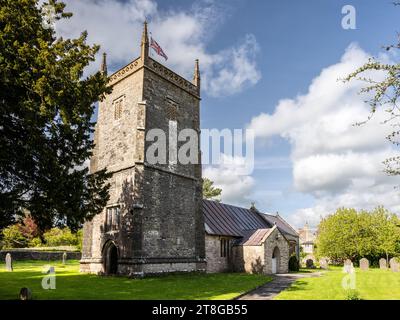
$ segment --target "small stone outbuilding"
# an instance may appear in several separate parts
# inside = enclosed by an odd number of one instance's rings
[[[205,222],[205,229],[206,233],[205,237],[206,249],[207,272],[226,272],[230,271],[271,274],[288,272],[288,263],[290,255],[294,253],[298,256],[299,252],[299,238],[297,233],[283,218],[278,215],[263,214],[254,208],[247,209],[225,204],[215,201],[203,200],[203,211]]]

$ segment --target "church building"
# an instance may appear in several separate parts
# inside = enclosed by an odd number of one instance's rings
[[[167,133],[172,126],[178,130],[193,129],[200,136],[200,77],[199,62],[195,62],[193,81],[188,81],[149,56],[149,41],[147,27],[145,22],[141,43],[141,53],[139,57],[108,77],[112,92],[99,102],[98,118],[94,138],[95,146],[90,164],[90,171],[94,172],[106,168],[112,175],[110,179],[110,199],[102,212],[84,224],[82,256],[80,267],[82,272],[136,276],[174,272],[205,272],[240,271],[270,273],[286,272],[290,253],[298,249],[298,235],[281,219],[274,216],[268,217],[254,210],[237,208],[212,201],[202,200],[202,177],[200,143],[197,147],[198,159],[196,163],[164,163],[151,164],[147,158],[146,151],[150,144],[145,138],[151,129],[160,129]],[[103,55],[102,73],[107,74],[106,56]]]

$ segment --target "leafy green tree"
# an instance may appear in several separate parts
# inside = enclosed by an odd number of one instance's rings
[[[334,214],[323,219],[320,223],[318,229],[318,234],[316,242],[317,244],[317,255],[321,257],[329,257],[335,260],[343,260],[347,258],[354,260],[358,254],[357,243],[357,239],[359,236],[359,225],[357,217],[357,211],[354,209],[348,209],[342,208],[337,210]]]
[[[28,240],[22,233],[19,226],[16,224],[3,229],[2,234],[2,238],[3,246],[6,248],[22,248],[27,246],[28,244]]]
[[[400,221],[398,217],[382,207],[378,207],[373,212],[373,226],[376,231],[376,241],[377,247],[380,253],[384,253],[388,264],[389,264],[389,257],[397,254],[398,245],[400,241]]]
[[[214,187],[213,185],[214,183],[213,181],[207,178],[203,178],[203,198],[205,199],[209,199],[213,200],[220,201],[221,193],[222,193],[222,189]]]
[[[382,207],[379,207],[371,212],[363,211],[358,212],[354,209],[341,208],[331,215],[322,220],[318,228],[317,245],[317,252],[318,256],[324,256],[340,261],[346,259],[354,261],[362,257],[378,258],[385,254],[387,260],[390,255],[397,255],[397,247],[400,241],[400,229],[399,218]]]
[[[91,121],[96,101],[103,99],[105,93],[109,92],[106,75],[99,73],[83,78],[84,68],[94,59],[99,47],[86,45],[86,31],[77,39],[69,39],[57,38],[54,30],[43,22],[42,11],[38,0],[2,0],[0,8],[0,229],[11,224],[16,216],[22,216],[24,210],[28,210],[38,226],[41,233],[54,225],[67,225],[73,230],[77,230],[85,220],[91,218],[102,210],[108,199],[108,175],[105,170],[90,175],[84,163],[91,156],[93,145],[91,136],[95,124]],[[69,18],[72,14],[64,12],[65,4],[54,0],[49,0],[47,4],[54,8],[55,20]]]
[[[357,252],[358,258],[369,256],[373,257],[379,255],[379,249],[377,245],[376,232],[374,228],[374,217],[373,213],[363,210],[358,212],[357,218],[358,222],[357,230],[358,234],[356,238],[355,245]]]
[[[366,63],[345,78],[344,83],[354,80],[363,81],[366,85],[361,91],[361,93],[373,96],[368,101],[371,107],[371,112],[369,117],[363,122],[357,124],[360,125],[364,124],[373,117],[378,110],[383,110],[387,113],[387,117],[383,124],[391,124],[394,129],[386,138],[396,146],[400,145],[399,135],[400,135],[399,125],[400,111],[399,105],[400,91],[400,63],[384,63],[372,57]],[[386,173],[390,175],[400,175],[400,156],[396,156],[387,159],[384,161]],[[400,49],[400,38],[399,36],[397,44],[389,45],[385,47],[386,51]],[[394,5],[399,6],[400,2],[394,2]]]
[[[72,233],[70,229],[68,228],[53,228],[48,231],[44,233],[44,238],[46,246],[54,247],[55,246],[67,246],[69,245],[76,246],[80,244],[79,241],[80,233]]]

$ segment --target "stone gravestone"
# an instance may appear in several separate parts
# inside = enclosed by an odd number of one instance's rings
[[[20,296],[20,300],[32,300],[32,294],[31,289],[23,287],[25,288],[21,288],[19,296]]]
[[[313,268],[314,266],[314,261],[311,259],[307,259],[306,262],[306,268]]]
[[[62,256],[62,264],[65,265],[66,263],[67,258],[67,254],[65,251]]]
[[[392,258],[391,260],[390,258],[390,267],[391,271],[395,272],[399,272],[400,266],[398,260],[396,258]]]
[[[9,253],[7,253],[6,256],[5,260],[6,262],[6,270],[9,271],[13,271],[12,260],[11,254]]]
[[[351,260],[350,259],[346,259],[344,262],[344,265],[349,265],[353,266],[353,264]]]
[[[320,258],[320,267],[323,269],[328,269],[328,260],[326,258],[322,258],[321,260]]]
[[[360,267],[361,270],[366,271],[369,269],[369,260],[365,258],[361,258],[363,259],[360,259],[359,263]]]
[[[379,265],[380,269],[385,270],[387,269],[387,264],[386,259],[382,258],[379,260]]]
[[[344,272],[347,273],[353,273],[354,269],[352,261],[348,259],[347,258],[344,262]]]

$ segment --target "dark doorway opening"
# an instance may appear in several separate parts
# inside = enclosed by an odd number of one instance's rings
[[[105,274],[109,275],[113,275],[117,274],[118,268],[118,252],[117,248],[113,242],[109,242],[105,247],[104,254],[104,270]]]

